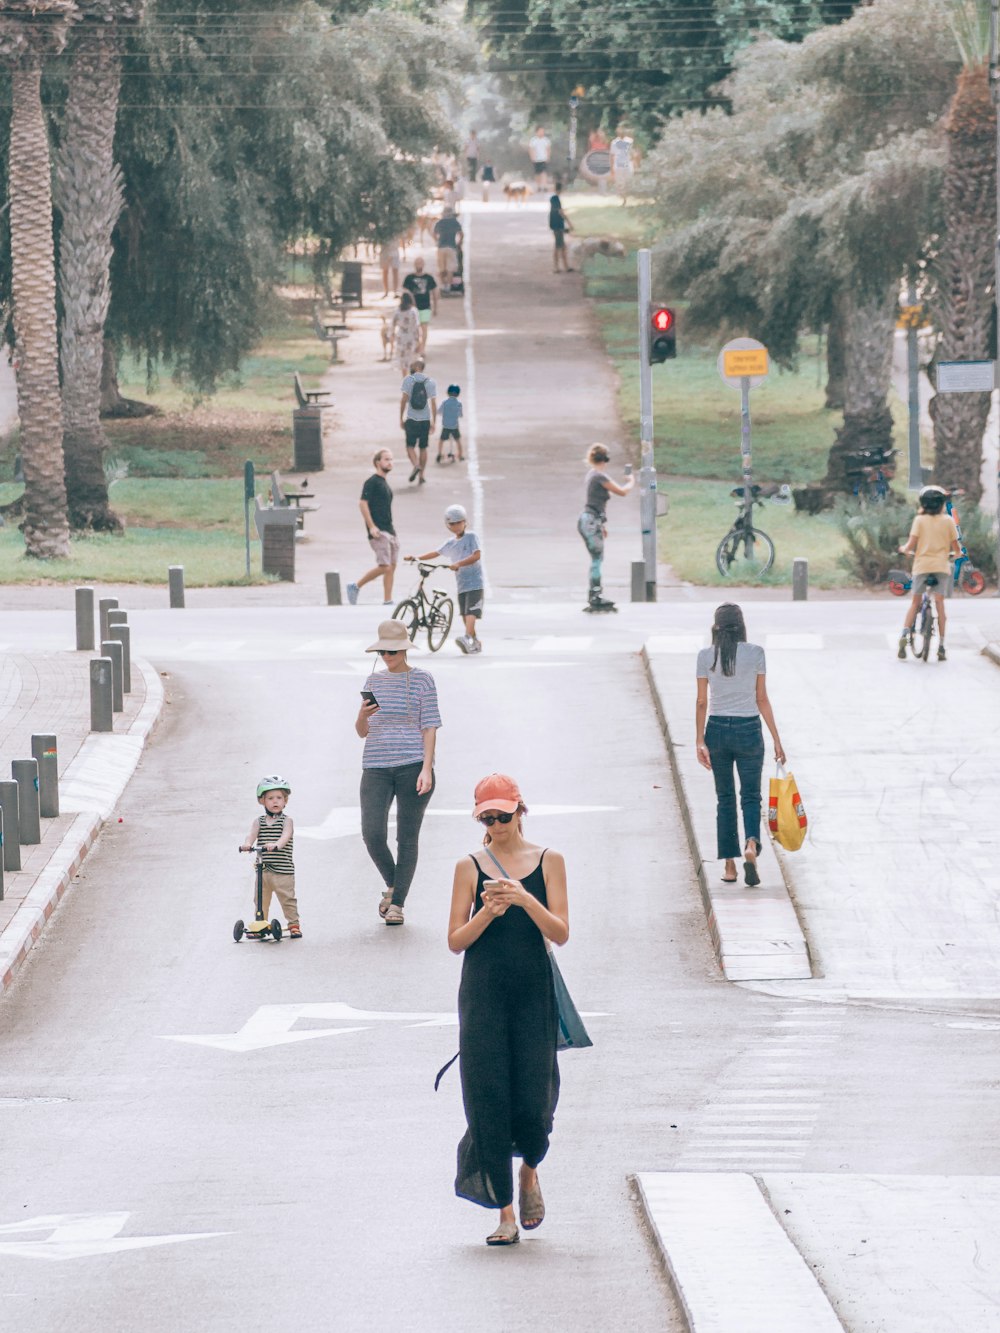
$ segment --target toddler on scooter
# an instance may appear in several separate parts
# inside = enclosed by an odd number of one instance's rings
[[[296,940],[302,937],[295,891],[293,852],[293,822],[284,812],[290,792],[290,786],[284,778],[279,776],[267,776],[257,784],[257,800],[264,808],[265,813],[254,820],[242,851],[249,852],[258,844],[263,848],[262,908],[265,920],[269,919],[271,897],[276,895],[286,918],[289,937]]]

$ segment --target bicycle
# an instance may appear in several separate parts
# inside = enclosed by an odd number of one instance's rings
[[[425,582],[432,572],[439,569],[449,570],[449,566],[442,564],[429,564],[416,561],[421,577],[416,593],[398,603],[391,616],[405,624],[410,641],[414,641],[419,630],[427,630],[429,650],[436,652],[446,641],[452,624],[454,613],[454,603],[447,593],[439,589],[433,589],[429,599],[424,589]]]
[[[955,558],[953,570],[953,583],[955,588],[977,597],[985,588],[985,575],[972,564],[967,548],[958,513],[953,504],[953,499],[964,493],[958,488],[952,488],[948,493],[944,506],[955,523],[957,539],[960,547],[960,555]],[[888,587],[892,595],[901,596],[910,590],[912,583],[912,576],[905,570],[890,570]]]
[[[755,484],[749,488],[749,498],[745,487],[735,487],[731,493],[739,501],[739,511],[729,531],[719,544],[716,553],[716,564],[721,575],[744,580],[762,577],[774,564],[775,550],[771,537],[753,525],[753,505],[763,505],[760,486]]]
[[[923,589],[915,623],[909,634],[909,647],[914,656],[926,663],[929,659],[930,649],[935,629],[933,605],[933,591],[938,585],[937,577],[931,573],[926,579]]]
[[[851,485],[853,497],[862,505],[866,503],[884,503],[890,494],[889,482],[894,478],[896,469],[894,460],[898,450],[875,449],[861,451],[845,456],[845,471]]]

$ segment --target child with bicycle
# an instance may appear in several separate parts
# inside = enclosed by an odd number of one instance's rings
[[[477,622],[483,614],[484,591],[480,544],[478,539],[467,527],[467,515],[463,506],[454,503],[445,510],[445,522],[451,535],[450,539],[438,549],[419,556],[405,557],[409,561],[425,561],[443,557],[456,574],[459,610],[464,622],[466,633],[455,640],[459,648],[465,654],[481,653],[482,645],[477,635]]]
[[[950,595],[952,579],[950,560],[961,555],[955,524],[950,514],[945,511],[947,492],[939,486],[931,485],[923,488],[918,495],[919,510],[913,521],[907,543],[899,548],[900,554],[913,555],[913,596],[898,646],[898,659],[906,660],[920,604],[926,587],[933,597],[938,616],[939,632],[938,661],[946,661],[945,633],[946,619],[944,601]]]

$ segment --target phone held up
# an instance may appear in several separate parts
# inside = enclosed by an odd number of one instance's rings
[[[361,695],[365,704],[379,707],[378,702],[374,694],[371,690],[361,690]]]
[[[503,888],[503,885],[501,881],[493,880],[485,880],[483,884],[483,893],[491,893]]]
[[[630,463],[626,463],[624,469],[624,475],[627,477],[631,476],[633,472],[633,465]]]

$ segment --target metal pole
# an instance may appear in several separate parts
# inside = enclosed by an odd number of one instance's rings
[[[95,645],[94,630],[94,589],[90,587],[78,587],[75,591],[76,633],[76,650],[93,650]]]
[[[3,845],[4,841],[3,832],[3,811],[0,807],[0,903],[4,898],[3,865]]]
[[[572,95],[569,100],[569,128],[565,182],[568,187],[572,179],[576,153],[577,123],[577,109],[580,101],[576,95]]]
[[[90,663],[90,686],[91,730],[95,732],[113,732],[113,665],[109,657],[93,658]]]
[[[38,764],[34,759],[12,760],[11,767],[11,777],[19,786],[18,825],[21,845],[38,845],[41,841]]]
[[[752,513],[752,459],[750,403],[750,378],[744,375],[741,379],[741,446],[744,501],[747,513]]]
[[[922,473],[920,452],[918,331],[912,313],[917,301],[916,284],[911,273],[908,282],[907,303],[911,310],[909,326],[907,332],[908,381],[908,426],[909,470],[908,489],[912,491],[922,489]]]
[[[59,817],[58,766],[57,737],[53,734],[32,734],[31,739],[31,754],[38,764],[40,813],[43,818]]]
[[[997,211],[995,251],[994,297],[998,328],[1000,328],[1000,0],[991,0],[990,29],[990,68],[989,72],[991,96],[997,117],[996,165],[997,169]],[[998,411],[997,504],[996,508],[997,536],[996,556],[997,560],[998,586],[996,596],[1000,598],[1000,409]]]
[[[21,868],[18,807],[19,795],[19,786],[17,782],[2,780],[0,784],[0,813],[2,813],[4,834],[3,847],[3,865],[5,870],[18,872]]]
[[[649,249],[640,249],[637,254],[638,268],[638,296],[640,371],[640,426],[641,464],[639,476],[640,498],[640,520],[647,601],[657,601],[656,576],[657,572],[656,503],[657,480],[654,464],[652,386],[649,341],[650,335],[648,313],[651,296],[651,253]]]

